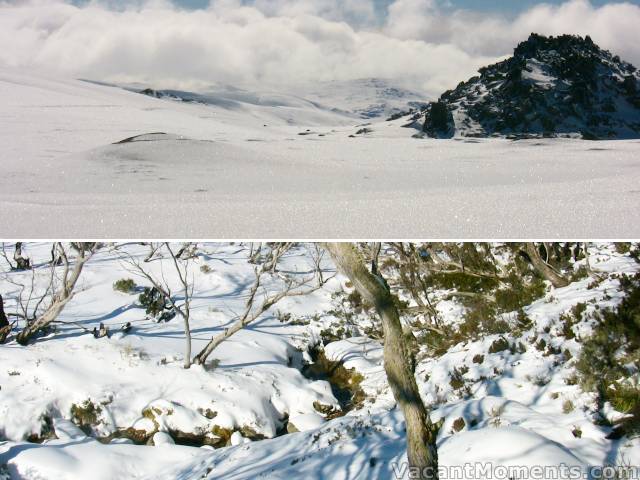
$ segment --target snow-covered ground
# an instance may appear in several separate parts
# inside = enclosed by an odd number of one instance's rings
[[[85,266],[79,292],[63,313],[56,331],[24,348],[13,342],[0,346],[0,477],[35,479],[136,478],[143,479],[195,479],[311,478],[316,479],[394,478],[406,458],[402,417],[394,405],[383,368],[380,342],[359,336],[326,344],[325,355],[360,373],[366,401],[344,417],[326,421],[313,404],[338,405],[327,382],[307,379],[300,371],[308,347],[320,341],[320,331],[336,321],[337,293],[347,289],[344,276],[333,277],[324,288],[302,297],[287,298],[218,348],[208,366],[182,369],[184,337],[179,319],[160,324],[146,318],[134,295],[114,291],[112,284],[120,278],[134,277],[140,286],[148,284],[132,275],[123,259],[145,257],[149,249],[137,244],[104,249]],[[419,362],[415,373],[424,401],[432,407],[432,420],[445,419],[438,439],[440,465],[449,469],[477,463],[493,468],[565,466],[639,465],[640,439],[607,440],[610,429],[594,423],[595,398],[568,379],[575,376],[575,366],[558,352],[580,353],[580,343],[562,336],[562,315],[582,301],[591,309],[615,306],[620,299],[618,276],[638,272],[639,264],[607,245],[591,246],[591,264],[594,271],[614,274],[596,285],[589,278],[553,290],[524,309],[533,324],[524,332],[504,335],[509,342],[525,342],[526,348],[490,352],[498,336],[490,336],[454,346],[440,357],[424,356]],[[191,310],[195,352],[212,336],[227,327],[243,306],[253,277],[253,266],[247,262],[248,245],[205,244],[191,270],[195,287]],[[154,446],[134,445],[116,437],[106,444],[87,436],[70,421],[72,406],[84,405],[88,400],[98,407],[93,434],[105,441],[116,430],[130,427],[152,433]],[[233,433],[226,448],[175,446],[173,438],[181,435],[216,435],[216,426]],[[280,270],[303,275],[312,265],[306,246],[298,246],[285,256]],[[170,258],[145,263],[156,275],[162,272],[174,287]],[[25,251],[37,262],[49,260],[49,245],[28,244]],[[42,434],[48,418],[57,437],[38,444],[23,441],[30,434]],[[459,322],[460,310],[447,305],[439,311],[444,323]],[[88,331],[102,321],[115,333],[109,338],[94,338]],[[0,293],[9,300],[16,284],[0,280]],[[576,334],[589,332],[588,319],[573,326]],[[286,420],[301,432],[286,434],[280,430]],[[29,276],[29,272],[11,272],[14,283]],[[127,321],[134,326],[129,334],[116,333]],[[265,288],[273,289],[279,280],[277,274]],[[331,276],[332,264],[325,262],[326,275]],[[482,475],[443,478],[492,478]],[[270,439],[254,442],[258,434]],[[542,339],[549,348],[538,347]]]
[[[639,236],[640,141],[591,142],[565,139],[519,141],[462,139],[436,140],[413,138],[414,130],[401,127],[406,120],[387,122],[380,118],[365,126],[354,105],[362,100],[354,89],[354,100],[345,106],[323,103],[324,90],[309,93],[317,102],[287,95],[208,105],[154,98],[112,87],[74,80],[55,79],[34,73],[4,68],[0,72],[0,149],[2,157],[0,184],[0,219],[6,237],[121,237],[235,237],[320,238],[397,237],[514,238],[536,237],[631,238]]]

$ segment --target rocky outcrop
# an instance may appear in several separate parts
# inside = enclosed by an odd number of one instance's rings
[[[601,49],[588,37],[566,35],[555,37],[548,37],[532,34],[528,40],[518,45],[512,57],[499,63],[480,69],[479,75],[444,93],[439,100],[423,110],[423,131],[429,136],[441,138],[455,135],[476,137],[505,136],[515,137],[566,136],[594,139],[640,138],[640,74],[635,67],[609,52]]]

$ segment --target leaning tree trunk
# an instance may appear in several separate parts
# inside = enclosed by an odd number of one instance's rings
[[[22,345],[27,345],[29,341],[35,334],[49,325],[57,318],[67,304],[73,297],[72,291],[70,294],[56,298],[47,310],[42,315],[32,322],[31,322],[16,336],[16,340]]]
[[[384,367],[395,399],[402,410],[405,418],[407,435],[407,454],[409,465],[413,471],[421,471],[418,478],[433,480],[438,478],[438,461],[436,445],[437,428],[431,421],[426,408],[420,396],[414,374],[411,368],[408,350],[406,347],[401,322],[391,294],[383,278],[372,274],[367,270],[363,259],[351,243],[329,243],[327,247],[339,270],[348,277],[362,297],[375,306],[376,310],[382,321],[384,334]]]
[[[16,335],[16,340],[22,345],[26,345],[33,336],[56,320],[67,304],[75,295],[75,287],[85,264],[91,257],[95,250],[95,244],[89,252],[85,252],[83,243],[77,254],[76,262],[72,270],[70,270],[69,261],[61,246],[60,254],[64,264],[64,272],[61,281],[61,285],[58,291],[54,292],[50,306],[37,318],[28,324]]]
[[[569,285],[569,281],[552,267],[551,265],[544,261],[540,255],[537,245],[532,242],[530,242],[525,245],[527,255],[528,255],[535,269],[556,288],[560,288]]]

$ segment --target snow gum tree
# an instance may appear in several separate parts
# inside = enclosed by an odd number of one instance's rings
[[[32,277],[28,298],[25,305],[21,295],[18,303],[22,306],[24,319],[26,324],[16,337],[18,343],[25,345],[39,332],[47,327],[56,320],[67,304],[74,298],[77,285],[85,264],[90,260],[100,245],[96,243],[71,243],[69,248],[60,243],[55,243],[54,250],[57,260],[52,262],[49,268],[49,281],[45,291],[38,298],[33,309],[28,308],[33,295],[34,287],[34,277]],[[75,259],[70,256],[71,251],[75,252]],[[26,286],[22,285],[24,291]]]
[[[126,255],[125,263],[131,272],[148,280],[155,290],[170,307],[176,313],[182,318],[184,327],[185,339],[184,369],[189,369],[191,365],[191,348],[192,344],[190,323],[191,309],[191,301],[193,297],[194,285],[193,275],[190,276],[190,262],[195,255],[196,245],[188,243],[183,245],[176,253],[168,241],[159,245],[150,244],[150,254],[141,262],[131,255]],[[142,264],[147,263],[156,255],[160,255],[163,251],[167,253],[179,281],[182,298],[182,303],[179,303],[164,275],[158,277]]]
[[[568,285],[569,281],[556,269],[546,260],[541,257],[539,247],[533,242],[525,243],[525,250],[530,259],[532,264],[536,270],[556,288],[564,287]],[[549,255],[549,248],[545,245],[545,249],[547,252],[547,258]]]
[[[368,302],[373,305],[382,322],[384,335],[384,368],[395,399],[402,411],[405,418],[407,434],[407,454],[409,465],[412,471],[420,472],[420,479],[438,479],[438,460],[436,441],[438,428],[431,421],[427,410],[420,396],[411,363],[409,350],[406,344],[400,317],[389,288],[383,277],[378,272],[375,255],[371,273],[366,267],[364,258],[353,243],[328,243],[327,247],[339,270],[349,278],[360,295]]]

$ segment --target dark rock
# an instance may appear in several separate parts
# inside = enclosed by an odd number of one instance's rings
[[[142,93],[141,94],[156,98],[160,98],[160,94],[156,91],[150,88],[147,88],[143,90],[138,93]]]
[[[432,137],[439,138],[452,138],[455,132],[455,128],[453,116],[447,104],[443,101],[439,101],[431,104],[426,114],[423,131]]]

